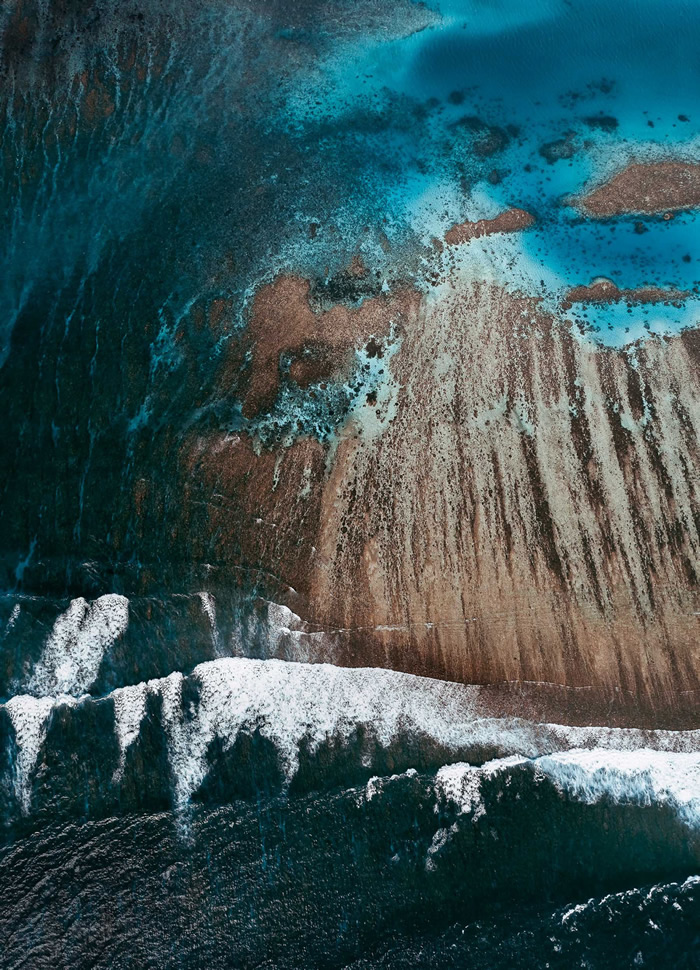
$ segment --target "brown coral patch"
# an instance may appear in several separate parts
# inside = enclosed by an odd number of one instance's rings
[[[700,206],[700,163],[669,161],[654,163],[632,163],[601,185],[584,195],[568,200],[592,217],[602,218],[631,213],[663,214],[669,211],[691,209]]]
[[[473,239],[497,233],[505,233],[521,231],[533,225],[535,220],[531,214],[521,208],[512,208],[507,210],[490,220],[484,219],[473,222],[469,221],[454,225],[445,234],[445,243],[452,245],[467,242]]]
[[[649,286],[627,289],[621,289],[610,279],[601,277],[586,285],[581,285],[571,288],[566,294],[562,302],[562,309],[570,309],[574,303],[592,304],[590,303],[606,304],[620,302],[635,304],[681,303],[693,296],[691,292],[668,289],[661,287]]]
[[[348,434],[340,444],[322,499],[321,528],[310,603],[314,619],[326,627],[351,631],[346,661],[378,664],[482,685],[537,684],[567,704],[575,696],[619,697],[673,719],[681,693],[700,690],[698,623],[700,432],[700,392],[689,337],[650,341],[636,349],[634,362],[622,351],[577,341],[533,300],[511,296],[497,288],[483,285],[459,290],[425,309],[391,364],[398,391],[393,419],[377,437]]]
[[[208,323],[214,335],[218,337],[225,330],[225,322],[230,315],[232,308],[232,304],[230,300],[221,298],[217,298],[211,301],[208,310]]]
[[[82,114],[87,123],[93,125],[100,121],[105,119],[112,115],[115,109],[115,104],[112,95],[95,69],[90,77],[87,71],[82,74],[80,80],[84,93],[82,104]]]
[[[421,299],[415,291],[407,289],[365,300],[358,308],[351,308],[339,304],[324,312],[314,312],[309,303],[310,282],[293,276],[283,276],[261,288],[255,297],[247,336],[252,345],[252,361],[248,387],[243,406],[243,414],[249,418],[273,404],[280,383],[280,358],[283,353],[299,360],[296,368],[292,360],[293,373],[309,383],[314,368],[304,362],[314,347],[320,375],[327,376],[340,360],[343,352],[357,346],[371,336],[380,336],[388,333],[392,325],[404,326]]]
[[[287,449],[277,452],[256,450],[248,434],[191,436],[181,449],[180,464],[184,485],[184,508],[193,545],[190,554],[200,560],[220,564],[226,573],[233,569],[264,577],[268,589],[277,582],[302,592],[307,588],[315,553],[314,545],[319,525],[320,492],[324,477],[325,448],[314,439],[300,439]]]
[[[289,373],[290,378],[302,388],[306,388],[310,385],[325,380],[337,377],[349,371],[351,365],[350,354],[342,348],[335,348],[320,344],[311,344],[304,346],[290,364]]]

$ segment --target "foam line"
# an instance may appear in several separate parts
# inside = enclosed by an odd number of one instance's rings
[[[81,597],[72,600],[67,610],[57,618],[48,640],[27,684],[27,692],[38,698],[66,694],[77,697],[88,691],[96,679],[105,652],[127,629],[129,617],[128,599],[118,594],[107,594],[90,603]]]

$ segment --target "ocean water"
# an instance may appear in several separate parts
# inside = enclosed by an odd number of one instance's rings
[[[519,205],[536,215],[538,222],[515,247],[516,266],[509,265],[508,283],[545,297],[604,275],[623,288],[652,284],[692,290],[699,284],[696,213],[687,212],[668,222],[660,218],[644,220],[644,236],[634,230],[639,218],[623,217],[598,223],[581,218],[565,201],[632,160],[651,161],[670,156],[691,159],[697,156],[698,119],[693,94],[699,81],[695,50],[699,13],[694,3],[562,3],[523,4],[467,2],[441,5],[439,22],[411,36],[339,57],[316,110],[332,112],[375,98],[387,102],[398,95],[427,106],[427,130],[393,147],[403,154],[407,167],[400,190],[390,187],[391,212],[400,224],[408,214],[414,229],[440,236],[455,220],[488,217],[508,206]],[[632,315],[622,306],[589,309],[587,322],[598,340],[620,346],[650,332],[674,332],[696,321],[698,308],[693,301],[685,308],[637,308]],[[465,136],[464,119],[477,119],[506,133],[504,147],[484,159]],[[558,141],[570,142],[572,156],[551,162],[541,155],[540,148]],[[418,199],[435,194],[436,180],[441,190],[411,219]],[[453,191],[459,177],[468,179],[472,193]],[[497,247],[493,263],[503,260]]]
[[[312,396],[285,384],[268,414],[244,417],[233,374],[222,393],[219,374],[260,286],[286,271],[308,277],[315,305],[353,304],[408,283],[431,294],[433,274],[449,270],[539,297],[583,339],[619,347],[698,324],[698,298],[675,305],[560,308],[566,289],[606,275],[623,288],[657,285],[697,292],[700,282],[698,212],[588,220],[566,201],[632,160],[697,159],[700,148],[700,4],[694,0],[502,0],[275,2],[9,2],[0,9],[3,44],[0,98],[0,393],[4,408],[0,527],[0,967],[5,968],[460,968],[700,968],[700,720],[685,731],[610,726],[595,718],[574,726],[491,715],[479,689],[375,669],[318,664],[323,635],[262,594],[263,581],[245,576],[212,593],[193,538],[168,535],[183,496],[167,491],[144,535],[119,525],[157,438],[175,452],[179,434],[248,431],[261,449],[307,435],[327,442],[368,393],[388,398],[388,360],[357,351],[357,377]],[[492,236],[441,252],[435,244],[455,222],[493,217],[512,205],[531,211],[537,223],[522,233]],[[371,270],[359,279],[347,270],[357,256]],[[103,552],[119,548],[119,570]],[[216,305],[227,327],[211,322]]]
[[[109,28],[90,45],[71,36],[56,45],[75,66],[101,54],[114,77],[128,77],[112,99],[104,128],[62,136],[74,110],[75,92],[63,77],[54,87],[52,108],[40,122],[46,92],[38,92],[43,49],[32,59],[15,101],[6,98],[4,144],[17,166],[4,191],[3,322],[7,332],[31,299],[48,302],[44,312],[59,313],[55,282],[81,296],[85,279],[117,240],[132,239],[136,227],[149,222],[156,237],[164,237],[180,270],[156,295],[171,328],[202,291],[204,267],[237,249],[227,287],[243,294],[282,267],[329,277],[346,265],[358,248],[369,254],[381,275],[422,274],[415,241],[441,235],[454,222],[518,204],[537,215],[538,225],[519,239],[509,283],[529,292],[553,294],[605,274],[624,288],[651,283],[693,290],[699,280],[695,214],[643,220],[647,233],[638,236],[630,216],[598,224],[582,220],[562,200],[630,160],[695,155],[698,140],[696,43],[700,14],[694,2],[554,3],[488,3],[464,1],[446,6],[370,4],[356,13],[341,3],[324,20],[313,3],[289,13],[196,5],[190,13],[174,3],[166,18],[156,5],[144,22],[166,32],[161,49],[150,54],[156,75],[133,88],[118,54],[130,27],[108,3],[102,15]],[[597,339],[622,345],[650,331],[674,331],[693,322],[697,307],[692,300],[683,308],[637,308],[633,318],[618,306],[590,312]],[[501,131],[502,147],[484,156],[466,118]],[[551,164],[538,152],[543,145],[569,137],[574,154]],[[38,159],[26,138],[27,123],[43,124],[44,144]],[[377,214],[395,252],[384,254],[377,237]],[[134,258],[149,245],[145,239],[134,246]],[[254,56],[245,35],[257,37]],[[493,272],[499,273],[498,239]],[[161,363],[168,356],[164,331]]]
[[[0,708],[0,807],[3,823],[0,862],[2,966],[147,967],[507,967],[695,967],[700,959],[700,748],[698,732],[556,725],[488,715],[481,689],[385,670],[238,657],[204,661],[187,677],[179,673],[105,692],[97,681],[98,666],[129,680],[114,648],[123,636],[123,604],[105,597],[90,604],[74,602],[62,612],[27,678]],[[40,678],[58,658],[70,653],[84,659],[83,667],[63,668],[62,693],[47,697]],[[294,616],[280,606],[268,612],[267,643],[291,636]],[[88,620],[77,633],[69,621],[79,613]]]

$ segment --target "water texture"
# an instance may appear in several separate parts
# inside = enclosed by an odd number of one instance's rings
[[[690,183],[700,159],[700,5],[692,0],[429,0],[141,0],[7,0],[0,13],[0,968],[299,968],[700,968],[700,635],[700,343],[700,192]],[[590,201],[631,165],[662,166],[663,197],[595,214]]]

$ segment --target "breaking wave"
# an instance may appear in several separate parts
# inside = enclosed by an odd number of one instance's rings
[[[590,805],[605,799],[617,804],[669,805],[687,825],[700,821],[700,733],[541,724],[516,718],[484,717],[477,688],[388,670],[229,657],[202,663],[188,676],[178,673],[143,683],[118,688],[104,697],[16,695],[0,707],[0,720],[4,725],[4,773],[11,809],[28,818],[50,798],[72,811],[80,802],[82,814],[99,814],[115,801],[128,810],[130,794],[142,786],[144,770],[155,771],[172,807],[183,810],[226,777],[247,772],[246,792],[260,788],[289,792],[342,786],[411,769],[434,773],[435,792],[469,810],[477,810],[480,788],[502,772],[524,775],[536,786],[546,779],[562,797]],[[77,752],[67,747],[74,738],[82,739]],[[243,783],[240,779],[230,789],[235,797]],[[73,755],[67,768],[62,753]]]

